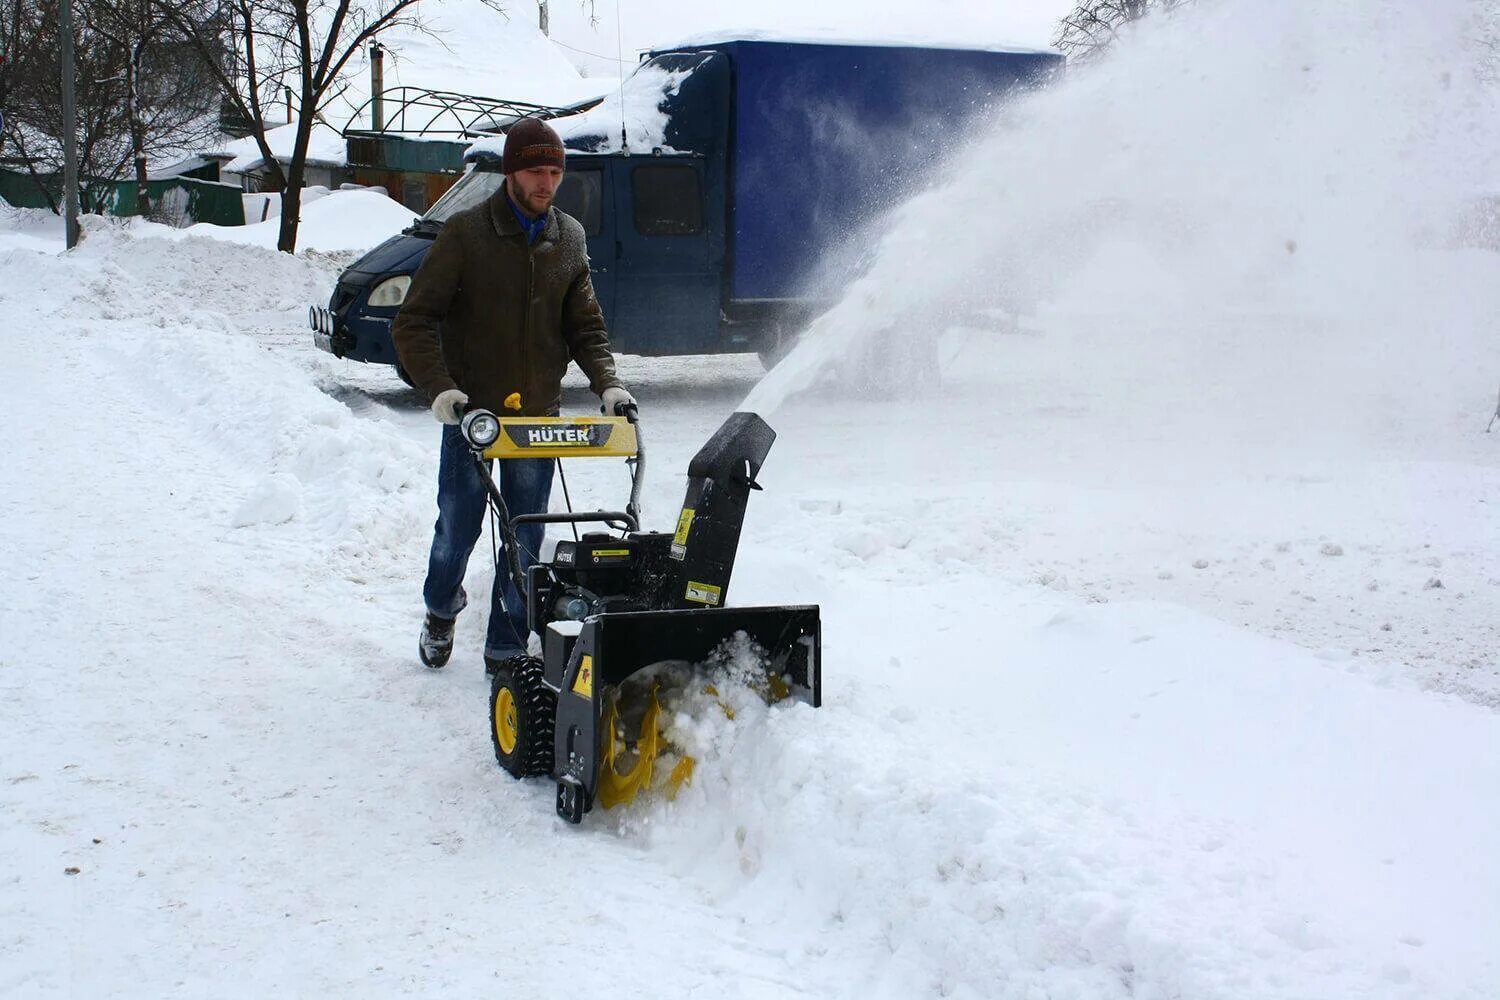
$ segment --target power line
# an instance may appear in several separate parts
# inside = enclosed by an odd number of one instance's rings
[[[575,47],[562,42],[552,37],[551,41],[555,44],[572,51],[598,58],[617,62],[628,65],[630,63],[622,58],[614,57],[593,52]]]

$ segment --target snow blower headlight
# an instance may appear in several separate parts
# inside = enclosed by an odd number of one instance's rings
[[[465,415],[461,422],[461,429],[465,438],[473,448],[481,450],[487,448],[497,440],[500,432],[500,425],[497,417],[488,410],[474,410]]]
[[[376,285],[370,294],[368,302],[371,307],[382,307],[389,308],[402,306],[412,280],[410,275],[400,275],[385,280]]]

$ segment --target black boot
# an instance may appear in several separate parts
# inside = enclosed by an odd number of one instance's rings
[[[450,659],[452,648],[455,619],[428,613],[419,638],[419,657],[426,666],[434,669],[443,667]]]

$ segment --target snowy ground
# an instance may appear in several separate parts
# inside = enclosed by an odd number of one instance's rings
[[[414,657],[439,434],[422,401],[385,369],[342,363],[312,348],[304,317],[352,256],[389,227],[336,194],[306,224],[315,252],[293,257],[206,236],[92,221],[83,247],[63,256],[57,225],[32,212],[0,213],[0,309],[7,321],[6,459],[0,471],[0,995],[24,997],[595,995],[639,997],[1492,998],[1500,994],[1500,667],[1495,654],[1500,608],[1500,434],[1484,434],[1499,373],[1490,318],[1500,312],[1500,253],[1433,240],[1410,246],[1361,226],[1406,212],[1385,169],[1467,163],[1437,134],[1366,115],[1341,71],[1304,76],[1295,45],[1243,46],[1270,124],[1301,137],[1284,157],[1216,69],[1174,90],[1167,37],[1119,77],[1081,77],[1048,108],[1048,140],[1000,134],[1004,189],[970,180],[895,222],[870,272],[767,380],[753,359],[621,359],[650,435],[647,524],[673,524],[690,454],[748,396],[780,432],[750,510],[731,597],[735,603],[818,602],[824,619],[825,703],[677,721],[702,756],[695,784],[674,804],[653,801],[567,827],[553,816],[550,783],[512,783],[495,767],[486,730],[479,615],[462,617],[454,663],[430,673]],[[938,358],[941,377],[859,382],[844,362],[892,328]],[[962,302],[951,286],[995,286],[995,253],[1025,244],[1004,278],[1048,291],[1020,323]],[[1151,223],[1184,222],[1175,235],[1094,216],[1082,240],[1067,213],[1113,184]],[[611,463],[573,464],[573,495],[622,496],[625,474]],[[1358,77],[1381,109],[1432,80]],[[1232,201],[1213,185],[1253,156],[1262,185],[1240,178]],[[1380,134],[1389,163],[1325,121]],[[1141,92],[1185,94],[1132,120]],[[593,399],[574,375],[565,403],[583,410]],[[1356,37],[1333,57],[1386,49]],[[477,559],[467,584],[482,593],[489,574]],[[972,237],[951,218],[989,220]],[[934,255],[929,225],[952,237]]]
[[[1066,335],[1020,334],[1004,344],[1004,404],[972,365],[953,370],[943,424],[869,400],[788,402],[742,548],[737,601],[817,601],[824,607],[828,701],[721,731],[687,800],[563,827],[551,815],[550,786],[505,781],[489,757],[477,617],[462,620],[456,663],[439,675],[416,666],[417,591],[429,527],[436,428],[418,399],[383,369],[345,365],[315,351],[298,327],[306,302],[325,294],[338,264],[195,238],[166,241],[100,228],[68,258],[41,249],[34,215],[10,216],[3,240],[13,388],[2,397],[13,442],[4,474],[3,698],[0,987],[9,995],[446,995],[483,988],[547,994],[567,981],[644,996],[905,996],[1484,997],[1499,989],[1500,863],[1491,849],[1500,787],[1493,657],[1496,454],[1483,436],[1434,459],[1396,453],[1308,465],[1269,459],[1209,481],[1146,461],[1125,478],[1100,453],[1125,446],[1048,380]],[[649,522],[671,523],[687,457],[760,375],[751,358],[623,361],[645,406],[653,452]],[[623,489],[622,472],[578,467],[574,491]]]

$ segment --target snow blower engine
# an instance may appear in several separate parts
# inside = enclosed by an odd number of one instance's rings
[[[760,681],[752,686],[770,701],[794,695],[816,707],[821,703],[820,616],[817,605],[731,608],[725,605],[747,501],[776,434],[756,413],[733,413],[690,462],[686,495],[674,532],[640,532],[638,520],[645,451],[636,407],[624,404],[614,417],[500,417],[482,408],[467,411],[460,426],[481,471],[504,543],[507,564],[495,572],[509,572],[526,602],[529,627],[542,637],[542,657],[511,657],[493,674],[488,713],[498,763],[515,778],[546,775],[556,780],[556,812],[575,825],[597,802],[607,808],[631,801],[643,790],[662,787],[671,797],[692,774],[694,758],[679,755],[667,775],[657,762],[666,751],[654,674],[660,667],[691,665],[694,678],[730,646],[749,651]],[[630,497],[624,511],[588,510],[511,516],[489,470],[488,459],[624,457],[631,473]],[[574,538],[558,541],[553,557],[522,572],[517,539],[520,524],[572,523]],[[579,524],[599,525],[613,530],[578,533]],[[625,704],[624,688],[631,688],[635,704]]]

